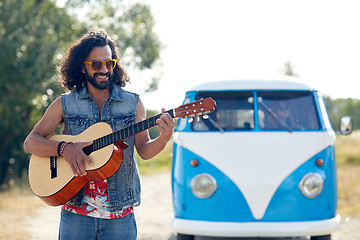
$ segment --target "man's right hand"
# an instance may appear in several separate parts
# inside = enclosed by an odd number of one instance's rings
[[[86,161],[91,165],[93,165],[93,160],[83,152],[82,148],[89,146],[94,143],[90,142],[75,142],[77,143],[73,143],[67,144],[63,152],[63,156],[66,161],[67,161],[71,168],[75,177],[80,176],[85,176],[87,173],[84,166],[84,161]]]

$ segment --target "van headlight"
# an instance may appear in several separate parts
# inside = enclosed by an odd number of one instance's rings
[[[217,184],[215,178],[208,174],[204,173],[196,175],[192,180],[191,183],[191,189],[194,195],[198,197],[199,198],[207,198],[213,195],[217,188]]]
[[[299,188],[303,194],[304,195],[309,198],[314,198],[318,196],[319,196],[323,189],[323,178],[317,173],[308,173],[302,178],[299,184]]]

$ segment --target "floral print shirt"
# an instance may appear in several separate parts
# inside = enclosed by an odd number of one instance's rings
[[[134,210],[133,206],[126,208],[121,211],[117,212],[111,212],[110,209],[107,188],[107,179],[101,180],[91,181],[86,185],[82,202],[82,205],[79,207],[72,206],[65,203],[62,207],[63,210],[82,215],[99,218],[107,219],[111,219],[124,217],[133,212]]]

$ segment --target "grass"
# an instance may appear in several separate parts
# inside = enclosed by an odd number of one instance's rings
[[[338,186],[338,211],[342,216],[355,217],[360,218],[360,180],[359,182],[360,174],[360,131],[354,131],[351,135],[347,136],[338,136],[335,146],[337,160]]]
[[[349,165],[349,164],[360,165],[360,130],[354,132],[350,135],[347,136],[341,135],[337,137],[336,146],[335,144],[337,161],[338,166]]]
[[[355,217],[360,218],[360,180],[359,182],[360,174],[360,165],[351,165],[347,165],[339,166],[338,169],[338,213],[344,217]]]
[[[34,214],[35,210],[43,204],[40,200],[32,195],[28,189],[19,188],[15,188],[10,191],[0,193],[0,226],[2,226],[0,234],[0,240],[24,240],[31,239],[29,233],[26,229],[26,220],[30,218]]]
[[[141,159],[137,154],[137,160],[140,174],[151,174],[160,172],[169,171],[171,168],[171,161],[172,149],[173,141],[169,141],[163,150],[163,151],[153,158],[148,160],[145,160]]]

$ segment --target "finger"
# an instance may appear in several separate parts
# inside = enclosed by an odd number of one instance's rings
[[[89,141],[91,142],[86,142],[84,146],[82,147],[86,147],[89,146],[93,144],[93,141]]]
[[[81,176],[81,172],[79,167],[76,161],[75,160],[71,166],[72,169],[75,177],[80,176]]]
[[[69,164],[75,177],[80,176],[78,175],[82,176],[86,174],[81,155],[85,155],[85,154],[82,150],[82,148],[79,148],[79,143],[73,143],[67,145],[64,151],[63,156],[65,159]]]
[[[167,124],[171,126],[172,125],[174,125],[174,120],[170,115],[169,113],[163,113],[161,117],[161,119],[163,119]]]
[[[78,175],[77,171],[76,170],[74,165],[72,165],[70,166],[74,176],[77,177]]]
[[[81,176],[86,175],[86,173],[85,168],[83,163],[83,159],[80,152],[80,154],[77,154],[73,155],[71,162],[72,163],[71,165],[73,169],[75,172],[75,176]]]
[[[167,118],[165,120],[168,126],[170,126],[172,128],[175,124],[175,122],[173,118],[169,115],[165,117]]]
[[[79,159],[81,160],[76,161],[76,163],[78,167],[79,171],[79,175],[82,176],[86,175],[86,173],[85,168],[83,163],[83,159]]]
[[[94,165],[94,163],[92,159],[88,156],[85,154],[84,153],[83,159],[87,162],[92,166]]]
[[[91,141],[89,142],[79,142],[75,144],[77,144],[82,148],[92,145],[94,143]]]
[[[80,157],[87,162],[92,166],[94,165],[92,164],[94,164],[92,159],[82,151],[81,151],[80,153]],[[91,142],[80,142],[76,143],[80,148],[82,150],[84,148],[93,144],[92,140]]]
[[[162,113],[159,119],[157,120],[161,121],[161,120],[167,123],[169,123],[173,121],[172,116],[171,118],[170,114],[166,113]]]
[[[157,119],[156,123],[157,123],[159,131],[160,129],[164,129],[164,128],[167,124],[163,119],[159,118],[160,119]]]
[[[160,132],[160,134],[163,130],[163,126],[160,120],[159,119],[155,122],[157,122],[157,128]]]
[[[165,116],[162,118],[160,118],[159,122],[162,127],[163,125],[164,129],[169,130],[173,128],[174,124],[174,122],[172,118],[170,117],[172,116]]]
[[[160,117],[162,119],[165,121],[170,120],[168,121],[173,121],[173,120],[169,113],[164,110],[166,109],[163,108],[161,109],[162,113]]]
[[[172,130],[173,128],[167,124],[164,120],[160,119],[159,122],[158,126],[157,126],[160,133],[160,135],[161,135],[167,139],[171,137],[172,133]]]

